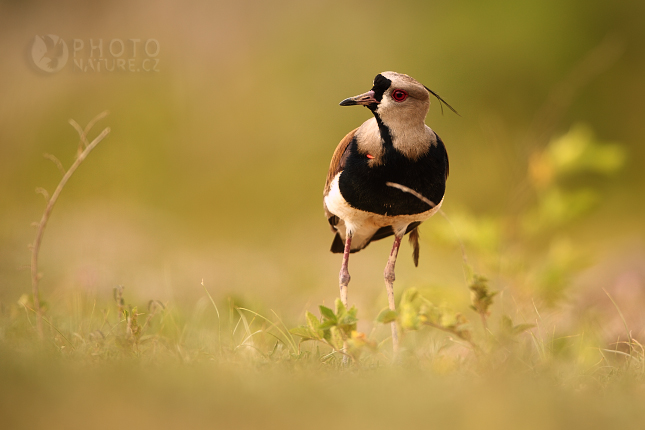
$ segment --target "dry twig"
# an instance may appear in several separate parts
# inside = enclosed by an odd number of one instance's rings
[[[77,156],[74,162],[63,176],[54,192],[48,200],[47,205],[39,223],[35,239],[31,249],[32,253],[31,258],[31,274],[34,308],[36,315],[36,325],[39,336],[42,338],[43,334],[42,325],[42,314],[40,306],[38,283],[41,276],[38,272],[38,259],[40,247],[44,231],[54,206],[62,190],[72,175],[93,149],[111,132],[109,127],[105,128],[91,143],[87,143],[87,134],[95,123],[109,113],[107,111],[100,114],[93,119],[83,131],[74,120],[69,120],[79,133],[83,150],[78,152]],[[46,155],[51,161],[52,159],[60,170],[62,166],[55,157]],[[47,197],[46,193],[42,193]]]

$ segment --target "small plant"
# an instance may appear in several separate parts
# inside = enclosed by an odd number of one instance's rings
[[[424,326],[432,327],[451,334],[468,343],[475,351],[481,348],[473,342],[472,330],[470,323],[467,318],[458,312],[453,312],[445,308],[439,307],[424,297],[415,288],[410,288],[403,293],[398,311],[393,311],[388,309],[384,309],[375,320],[380,323],[386,324],[396,320],[404,332],[415,331]]]
[[[506,339],[510,339],[521,334],[528,330],[529,330],[536,326],[533,324],[528,324],[524,323],[515,325],[513,322],[512,318],[507,315],[502,315],[500,321],[500,335]]]
[[[154,317],[159,314],[163,314],[166,309],[165,305],[157,300],[149,300],[147,308],[147,314],[139,311],[137,306],[127,305],[123,294],[125,288],[121,285],[113,289],[113,295],[117,311],[117,320],[116,324],[110,326],[109,333],[114,334],[114,338],[117,344],[123,348],[137,353],[141,344],[158,337],[159,333],[153,334],[148,333],[152,326],[152,322]],[[103,341],[107,338],[101,331],[97,331],[100,335],[99,340]],[[139,317],[147,315],[142,325]],[[107,315],[104,323],[108,323]],[[120,326],[125,322],[125,327]]]
[[[357,310],[354,305],[348,310],[338,297],[335,302],[335,311],[322,305],[319,307],[321,315],[321,320],[310,312],[306,311],[306,318],[307,324],[290,330],[291,333],[301,337],[301,342],[308,341],[318,341],[323,343],[332,348],[333,351],[350,357],[356,362],[361,353],[366,349],[376,350],[376,343],[368,339],[366,335],[356,330],[357,316]]]
[[[487,318],[490,312],[489,309],[493,302],[493,298],[498,292],[491,292],[488,290],[487,279],[478,275],[474,275],[473,281],[469,288],[471,291],[471,308],[477,312],[480,315],[484,329],[487,330]]]
[[[476,274],[471,285],[471,308],[480,316],[486,336],[477,335],[468,319],[460,312],[456,312],[444,306],[437,306],[425,297],[415,288],[410,288],[404,291],[396,311],[386,308],[379,313],[375,321],[378,325],[396,322],[404,336],[408,333],[422,330],[425,326],[447,333],[459,343],[475,352],[477,357],[491,354],[534,326],[530,324],[514,324],[510,317],[501,315],[499,329],[492,331],[488,328],[487,320],[490,315],[494,297],[498,293],[488,290],[487,279]],[[324,306],[319,306],[321,319],[309,312],[305,314],[306,324],[289,330],[291,333],[301,337],[301,342],[312,341],[322,342],[331,348],[333,353],[339,353],[351,357],[356,364],[364,351],[379,353],[377,341],[356,330],[357,318],[357,310],[355,306],[347,310],[338,298],[335,311]]]
[[[125,305],[125,301],[123,297],[123,293],[124,287],[120,285],[119,286],[114,288],[113,293],[114,298],[115,302],[116,302],[118,315],[121,316],[124,314]]]

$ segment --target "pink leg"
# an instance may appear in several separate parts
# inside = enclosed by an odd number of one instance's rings
[[[348,269],[348,261],[350,253],[351,247],[351,243],[352,235],[348,232],[347,234],[344,251],[342,264],[341,269],[339,275],[340,297],[342,302],[347,309],[348,306],[347,291],[349,282],[351,278]],[[342,361],[343,365],[349,365],[349,357],[345,354]],[[345,340],[343,347],[344,350],[347,351],[348,345]]]
[[[395,278],[395,265],[402,237],[396,236],[395,237],[394,243],[386,266],[384,272],[384,277],[387,291],[389,307],[391,310],[395,310],[394,289],[393,285]],[[399,342],[396,322],[392,322],[391,325],[393,346],[393,350],[395,354],[398,352],[399,346]]]
[[[348,269],[348,261],[350,253],[352,235],[348,232],[346,239],[344,251],[342,264],[339,276],[340,297],[343,304],[347,307],[348,304],[347,299],[347,290],[349,282],[351,278]]]

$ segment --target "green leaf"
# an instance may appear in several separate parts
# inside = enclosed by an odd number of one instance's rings
[[[329,320],[327,320],[320,324],[319,329],[324,331],[328,330],[332,327],[334,327],[337,325],[337,321],[327,319]]]
[[[298,326],[300,327],[296,327],[289,330],[290,333],[304,338],[306,338],[302,340],[313,339],[312,334],[309,328],[305,326]]]
[[[412,306],[408,305],[400,307],[400,324],[404,330],[416,330],[419,328],[420,320],[417,312],[413,308]]]
[[[453,328],[458,326],[459,322],[457,314],[455,314],[446,312],[441,315],[440,321],[440,325],[447,328]]]
[[[500,321],[500,326],[503,330],[508,332],[512,331],[513,323],[512,319],[507,315],[502,315]]]
[[[319,329],[320,323],[320,322],[317,317],[312,314],[311,312],[307,311],[306,313],[306,317],[307,323],[309,327],[312,331],[316,331]]]
[[[622,145],[611,142],[601,142],[595,139],[593,131],[588,125],[579,123],[573,126],[568,133],[551,141],[547,147],[548,155],[558,173],[566,173],[586,171],[590,171],[605,174],[610,174],[620,169],[626,159],[627,153]]]
[[[390,323],[396,320],[397,316],[397,312],[389,309],[383,309],[379,314],[376,319],[377,322],[385,324]]]
[[[418,290],[414,288],[410,288],[406,290],[405,290],[401,298],[401,305],[413,302],[419,295]]]
[[[493,298],[498,292],[489,292],[487,282],[489,281],[484,277],[478,275],[474,275],[473,283],[470,287],[471,293],[471,299],[472,309],[483,315],[488,315],[489,309],[493,302]]]
[[[330,337],[329,341],[331,344],[335,349],[340,350],[343,348],[343,339],[342,335],[340,331],[337,327],[332,327],[330,330],[331,337]]]
[[[336,315],[339,317],[347,312],[347,308],[346,307],[338,297],[335,302],[336,311]]]
[[[348,310],[347,314],[351,317],[357,320],[357,313],[358,311],[355,305],[354,305]]]
[[[326,307],[322,305],[319,306],[319,307],[321,315],[322,315],[324,319],[329,320],[336,322],[337,318],[333,311],[329,308]]]
[[[356,324],[358,320],[357,318],[347,315],[346,315],[338,321],[338,324],[341,325],[347,325]]]
[[[534,324],[523,324],[513,325],[513,321],[510,317],[506,315],[502,315],[500,322],[500,327],[502,331],[508,335],[512,335],[513,336],[518,335],[534,327]]]
[[[326,329],[325,329],[323,333],[323,339],[330,343],[331,343],[331,327],[330,327]]]
[[[343,322],[342,324],[338,324],[337,326],[346,337],[350,336],[352,331],[355,331],[357,327],[356,322],[356,320],[352,320],[348,318],[346,318]]]
[[[321,339],[325,333],[320,328],[321,324],[319,320],[316,316],[311,313],[307,311],[306,316],[307,324],[312,334],[314,335],[316,339]]]

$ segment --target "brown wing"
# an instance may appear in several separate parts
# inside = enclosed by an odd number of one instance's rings
[[[326,180],[324,191],[324,197],[328,194],[332,180],[336,175],[344,169],[346,160],[348,155],[348,151],[349,145],[353,139],[358,127],[347,134],[339,143],[332,157]]]
[[[347,134],[339,143],[333,154],[326,180],[323,196],[326,196],[329,192],[331,182],[336,175],[344,169],[347,158],[349,154],[349,146],[353,139],[358,127]],[[339,218],[328,210],[324,202],[323,203],[325,215],[330,225],[332,232],[336,232],[337,230],[336,225],[340,222]],[[342,241],[340,241],[342,246]]]

